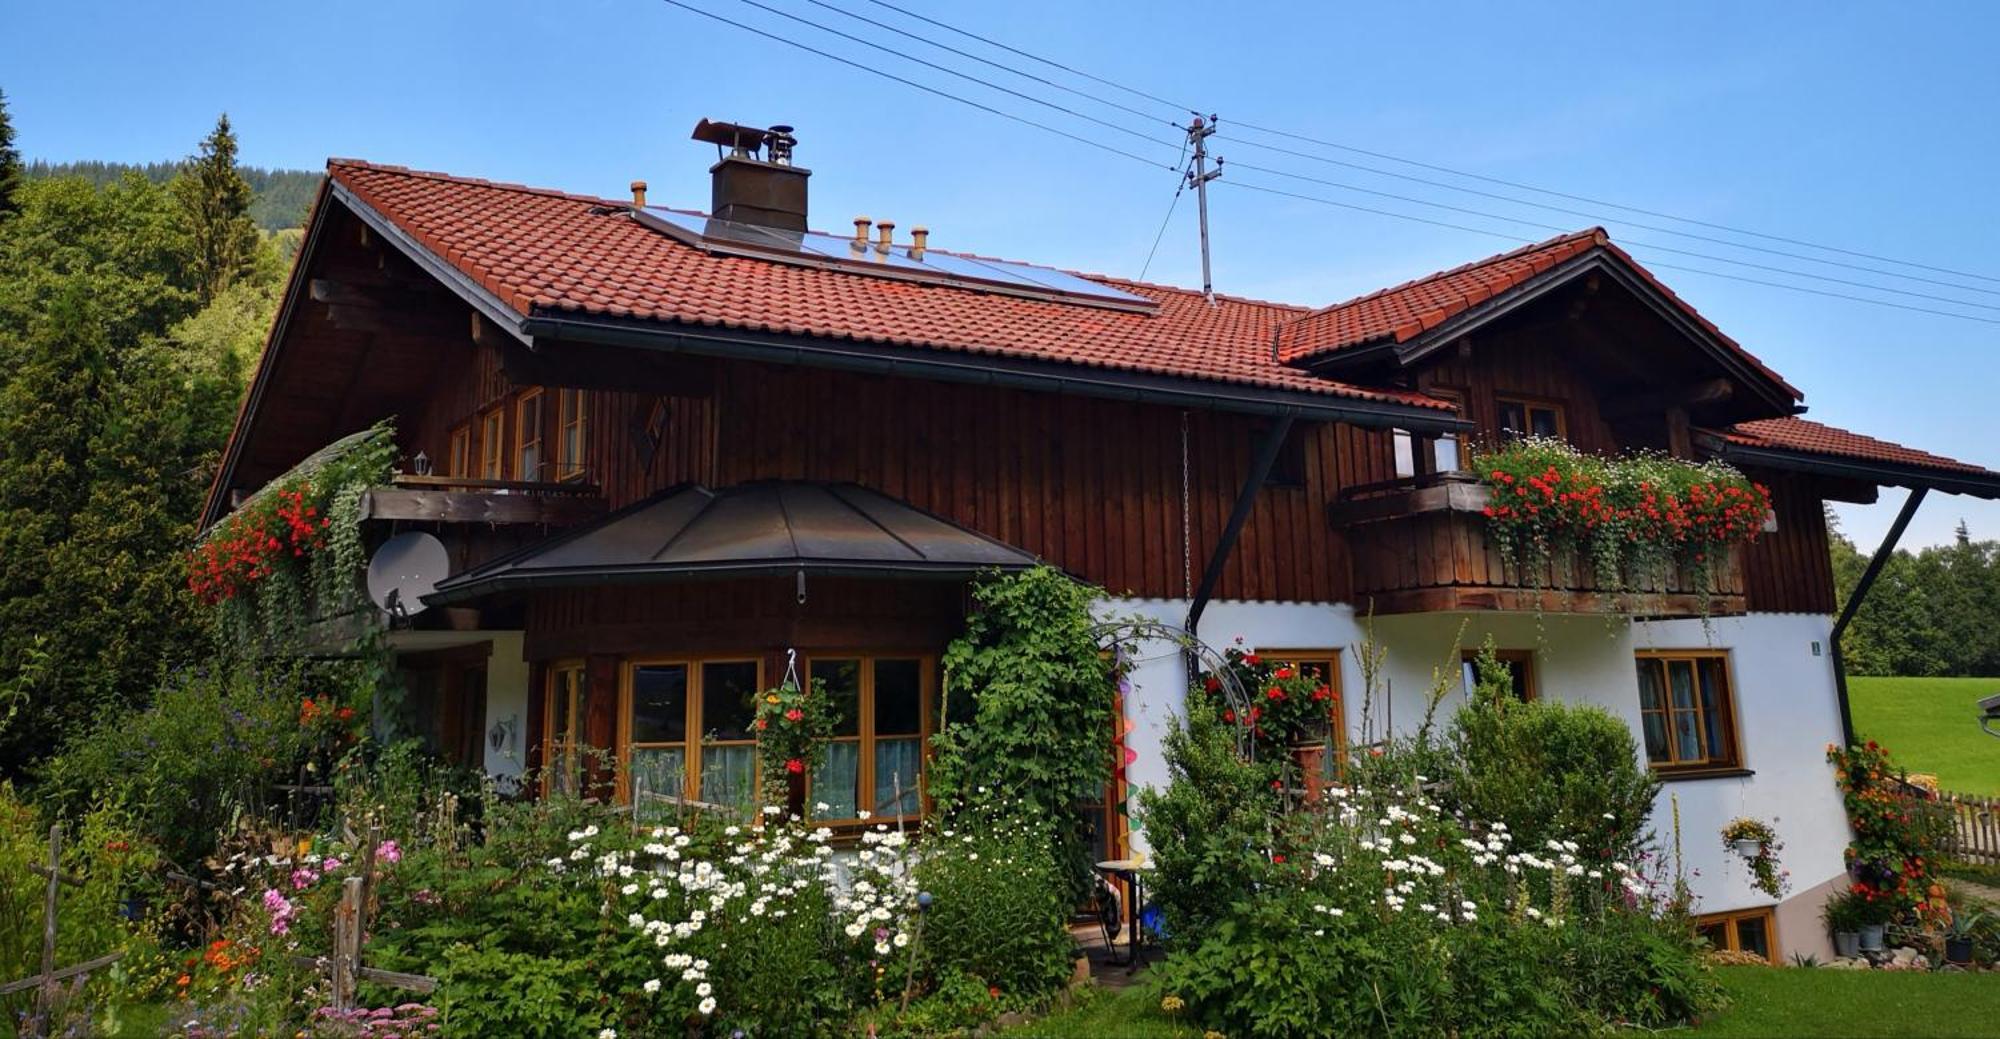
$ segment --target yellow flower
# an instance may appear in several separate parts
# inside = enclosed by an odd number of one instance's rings
[[[780,703],[780,698],[778,694],[774,693],[768,693],[766,696],[766,703],[774,705]]]
[[[1224,1033],[1214,1030],[1209,1030],[1204,1033],[1203,1039],[1227,1039]]]
[[[1161,999],[1160,1006],[1162,1011],[1170,1014],[1177,1013],[1183,1009],[1185,1005],[1183,1000],[1175,995],[1168,995]]]

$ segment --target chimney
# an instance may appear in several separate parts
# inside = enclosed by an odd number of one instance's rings
[[[646,205],[646,199],[647,183],[642,180],[633,180],[630,185],[632,196],[632,205],[634,209],[643,209]]]
[[[911,235],[912,241],[909,251],[909,259],[921,261],[927,249],[928,228],[922,225],[912,227]]]
[[[793,165],[791,159],[797,141],[790,126],[780,125],[762,129],[704,119],[694,128],[693,139],[716,144],[720,160],[711,167],[712,185],[711,217],[790,231],[807,231],[807,180],[811,171]]]

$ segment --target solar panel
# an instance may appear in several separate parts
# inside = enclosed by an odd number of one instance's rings
[[[846,272],[1147,313],[1157,310],[1155,301],[1058,270],[1007,261],[977,258],[929,249],[916,259],[907,245],[892,245],[885,253],[872,242],[857,245],[852,238],[808,231],[789,231],[655,207],[632,210],[636,221],[686,244],[708,251],[839,270]]]

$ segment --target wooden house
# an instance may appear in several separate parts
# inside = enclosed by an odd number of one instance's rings
[[[499,774],[583,775],[582,747],[610,753],[618,797],[653,791],[723,803],[748,796],[755,772],[747,697],[792,670],[824,680],[856,708],[813,792],[831,822],[919,813],[925,738],[937,725],[938,654],[962,623],[974,574],[1046,561],[1106,589],[1105,612],[1142,615],[1326,669],[1344,696],[1341,732],[1359,727],[1357,645],[1368,617],[1389,655],[1373,725],[1413,725],[1433,667],[1493,636],[1526,694],[1599,703],[1627,720],[1679,804],[1689,864],[1722,944],[1769,953],[1820,946],[1817,907],[1843,874],[1844,818],[1822,752],[1845,728],[1823,502],[1872,500],[1881,485],[2000,497],[2000,474],[1803,419],[1802,395],[1594,228],[1315,310],[984,258],[857,218],[853,234],[808,231],[807,170],[792,163],[790,136],[723,127],[741,145],[713,166],[708,215],[631,198],[599,198],[336,158],[207,504],[206,522],[325,443],[394,416],[406,474],[368,495],[370,535],[428,530],[448,547],[452,573],[388,636],[440,752]],[[1473,447],[1520,433],[1555,435],[1596,453],[1642,449],[1735,462],[1774,492],[1767,534],[1692,582],[1682,573],[1642,598],[1613,596],[1576,566],[1526,576],[1500,557],[1481,518],[1484,490],[1462,470]],[[1132,760],[1107,803],[1164,778],[1158,740],[1188,687],[1182,662],[1163,652],[1135,668],[1119,737]],[[1795,894],[1776,908],[1727,862],[1714,833],[1738,814],[1780,815]],[[1101,838],[1108,849],[1142,842],[1108,809]],[[1700,717],[1683,741],[1675,710]]]

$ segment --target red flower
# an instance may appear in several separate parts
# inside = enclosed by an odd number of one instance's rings
[[[801,774],[804,770],[804,762],[798,758],[792,758],[787,761],[785,766],[788,772],[795,774]]]
[[[1275,701],[1281,701],[1285,699],[1285,695],[1282,689],[1276,686],[1272,686],[1267,691],[1266,695],[1268,700]]]
[[[1285,855],[1278,853],[1274,853],[1272,857],[1273,864],[1285,864],[1287,860]]]
[[[799,709],[795,707],[786,711],[784,715],[785,719],[791,722],[796,723],[803,719],[803,712]]]

